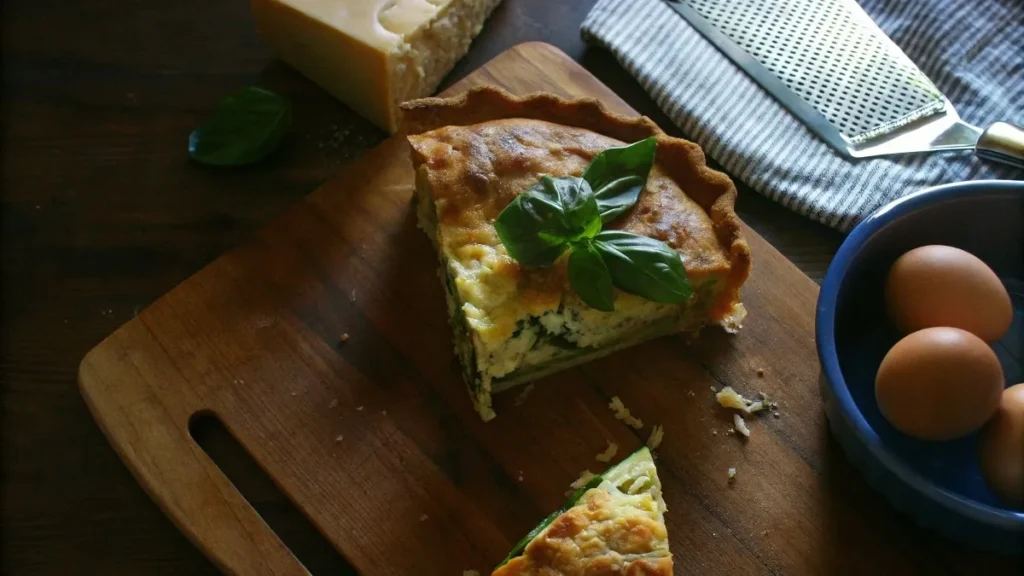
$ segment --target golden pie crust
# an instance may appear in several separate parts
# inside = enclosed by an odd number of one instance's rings
[[[493,572],[491,576],[580,576],[595,575],[670,576],[673,572],[673,558],[668,552],[668,538],[666,526],[662,520],[616,501],[612,495],[599,489],[592,489],[585,494],[579,503],[559,516],[540,534],[528,544],[522,555],[514,558]]]
[[[619,146],[654,136],[657,141],[655,165],[638,205],[606,228],[621,229],[661,240],[681,253],[688,275],[696,281],[708,274],[726,282],[710,312],[710,320],[727,323],[738,312],[739,290],[749,275],[751,264],[750,251],[734,208],[738,190],[728,176],[707,166],[703,151],[697,144],[667,135],[648,117],[628,117],[610,112],[597,99],[567,99],[545,93],[516,97],[499,88],[484,85],[452,98],[427,98],[403,103],[403,131],[409,136],[415,165],[426,165],[434,194],[444,203],[439,215],[442,225],[467,232],[466,242],[472,242],[474,230],[485,235],[499,213],[517,194],[533,186],[540,174],[579,176],[595,154],[610,146]],[[565,288],[561,274],[539,275],[532,280],[525,271],[525,294],[537,300],[540,309]],[[502,150],[485,149],[479,145],[487,134],[502,139]],[[542,157],[529,154],[537,142],[545,142],[549,153]]]

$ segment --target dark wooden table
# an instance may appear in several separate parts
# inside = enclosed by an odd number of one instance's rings
[[[274,61],[256,33],[245,0],[109,1],[12,0],[3,5],[3,308],[2,325],[3,447],[1,572],[5,574],[210,574],[216,571],[147,497],[115,455],[87,411],[76,387],[77,363],[90,348],[149,303],[231,247],[236,246],[347,163],[386,136],[286,66]],[[644,113],[676,133],[635,82],[606,53],[583,46],[578,27],[593,1],[507,0],[497,10],[472,49],[447,80],[449,84],[507,48],[522,41],[541,40],[560,47]],[[262,164],[241,170],[211,170],[187,161],[187,135],[226,93],[246,84],[261,84],[287,95],[295,105],[296,128],[283,148]],[[748,191],[740,199],[741,216],[813,278],[819,281],[841,240],[840,234],[796,216]],[[272,485],[232,456],[215,429],[206,440],[211,453],[223,448],[230,477],[316,573],[345,572],[342,559],[322,547]],[[953,548],[951,567],[988,566],[983,556]],[[918,530],[895,515],[904,530]]]

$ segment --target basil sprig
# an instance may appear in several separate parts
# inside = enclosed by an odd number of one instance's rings
[[[612,311],[614,306],[614,287],[659,303],[678,303],[690,298],[692,290],[679,254],[666,244],[650,238],[623,231],[601,231],[602,226],[631,209],[638,201],[654,161],[657,140],[649,138],[627,146],[607,149],[598,154],[580,177],[560,177],[542,176],[538,183],[518,196],[501,213],[495,221],[495,228],[509,255],[524,265],[540,267],[551,266],[566,250],[570,251],[567,266],[569,283],[587,305],[602,311]]]
[[[262,88],[250,86],[237,91],[219,102],[212,116],[202,125],[191,133],[188,148],[190,157],[203,164],[223,166],[243,165],[259,161],[279,146],[291,125],[291,106],[287,100],[273,92]]]
[[[584,179],[575,177],[554,178],[545,175],[533,187],[517,196],[500,214],[493,225],[511,257],[523,264],[530,266],[550,266],[564,251],[569,242],[596,235],[601,225],[597,202],[589,184]]]

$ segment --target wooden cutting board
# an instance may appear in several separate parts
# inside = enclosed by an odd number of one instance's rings
[[[261,231],[253,242],[230,252],[167,294],[92,350],[82,362],[79,377],[85,401],[122,459],[165,513],[224,571],[241,574],[305,574],[304,568],[189,435],[189,422],[198,414],[214,414],[334,546],[364,574],[460,574],[465,568],[487,572],[534,524],[561,503],[570,483],[585,469],[604,469],[593,457],[615,441],[620,459],[644,443],[654,423],[665,425],[658,466],[669,509],[668,526],[678,574],[821,574],[858,570],[903,574],[925,557],[912,531],[891,529],[892,515],[864,487],[830,443],[817,391],[818,365],[812,336],[816,285],[749,228],[754,270],[742,294],[750,315],[739,336],[708,329],[692,347],[677,337],[663,338],[543,380],[520,406],[515,391],[496,399],[497,419],[485,425],[471,408],[455,361],[433,249],[414,221],[412,171],[404,138],[392,137]],[[447,91],[454,94],[474,85],[495,84],[519,94],[537,91],[598,98],[620,113],[634,113],[623,101],[553,46],[529,42],[509,50]],[[747,394],[762,391],[781,401],[780,417],[751,418],[749,441],[727,433],[732,415],[716,407],[710,388],[727,384]],[[646,425],[639,433],[615,420],[607,405],[617,395]],[[738,470],[734,484],[726,480],[730,466]]]

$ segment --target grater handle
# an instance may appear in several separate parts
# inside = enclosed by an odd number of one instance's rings
[[[1005,122],[996,122],[989,126],[978,139],[975,151],[978,157],[983,159],[1002,163],[1024,169],[1024,128]]]

